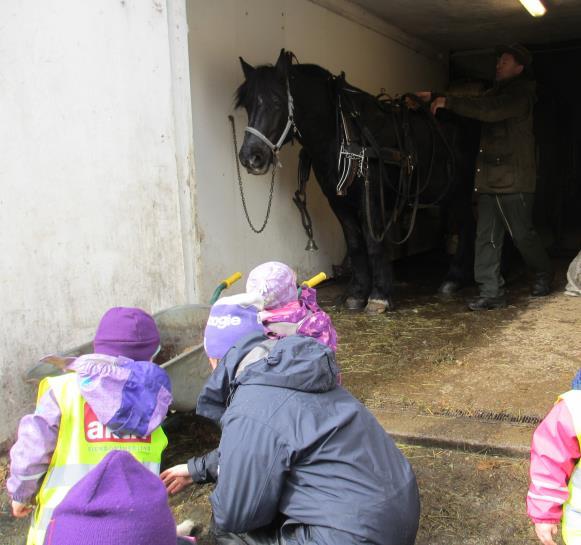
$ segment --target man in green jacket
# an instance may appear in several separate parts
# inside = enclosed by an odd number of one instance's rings
[[[480,145],[475,178],[475,190],[478,194],[478,220],[475,253],[475,278],[480,287],[480,296],[467,304],[472,311],[506,307],[504,280],[499,272],[504,234],[508,231],[521,255],[534,273],[533,296],[545,296],[551,291],[552,269],[550,260],[532,223],[532,209],[536,180],[535,151],[533,128],[533,109],[536,98],[534,81],[526,76],[532,61],[531,53],[520,44],[497,47],[497,58],[495,86],[481,97],[454,97],[439,96],[432,101],[431,110],[435,114],[439,108],[446,108],[462,116],[482,121]],[[431,93],[421,93],[423,100],[431,100]]]

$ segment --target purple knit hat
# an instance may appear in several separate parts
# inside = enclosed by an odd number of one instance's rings
[[[260,295],[243,293],[237,295],[221,298],[212,306],[204,335],[204,347],[209,358],[221,359],[239,339],[253,332],[263,332],[264,329],[257,315],[263,309],[263,301]]]
[[[149,361],[160,347],[160,335],[154,320],[149,314],[139,308],[123,307],[115,307],[110,309],[103,315],[96,332],[94,340],[94,352],[112,356],[123,356],[138,361]]]
[[[168,504],[167,492],[160,479],[140,463],[130,453],[123,451],[112,451],[105,456],[102,461],[70,489],[67,495],[55,509],[46,534],[44,545],[177,545],[176,526]]]
[[[296,274],[290,267],[280,262],[273,261],[261,264],[252,270],[249,274],[245,290],[249,293],[257,293],[264,299],[264,309],[268,310],[280,307],[297,300],[298,296],[296,281]]]

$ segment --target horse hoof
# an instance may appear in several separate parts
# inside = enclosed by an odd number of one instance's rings
[[[366,301],[364,298],[361,298],[350,296],[345,299],[344,305],[347,310],[359,310],[365,307]]]
[[[442,295],[449,296],[456,294],[462,287],[461,282],[453,281],[444,281],[440,286],[438,290],[438,294]]]
[[[383,313],[387,311],[391,311],[395,309],[395,306],[390,298],[385,299],[369,299],[365,310],[367,314],[375,315]]]

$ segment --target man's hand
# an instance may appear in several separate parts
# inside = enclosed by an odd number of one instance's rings
[[[553,540],[553,536],[557,536],[558,528],[557,524],[551,523],[535,523],[535,530],[536,534],[540,541],[544,545],[557,545],[555,541]]]
[[[193,480],[189,474],[187,464],[180,464],[166,470],[161,473],[160,477],[167,489],[167,493],[174,495],[193,483]]]
[[[13,516],[17,518],[23,518],[29,515],[33,509],[33,506],[15,501],[13,500],[11,503]]]
[[[433,115],[436,115],[437,110],[441,108],[445,108],[446,106],[446,97],[437,97],[431,104],[431,111]]]

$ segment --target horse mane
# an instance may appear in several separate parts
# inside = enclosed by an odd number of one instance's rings
[[[248,98],[255,97],[259,91],[275,85],[280,82],[279,77],[276,71],[276,67],[271,64],[265,64],[256,67],[250,79],[246,79],[235,91],[235,99],[234,106],[237,109],[243,106]],[[332,78],[332,74],[329,71],[318,65],[312,64],[294,64],[290,66],[291,73],[296,71],[306,76],[317,77],[324,79]]]
[[[297,64],[292,66],[291,70],[293,69],[305,75],[309,76],[327,78],[332,77],[332,73],[322,67],[318,65],[312,64]]]
[[[239,108],[244,105],[248,97],[255,97],[261,89],[267,88],[276,83],[277,76],[274,65],[266,64],[255,68],[250,79],[246,79],[238,88],[235,93],[235,108]]]

